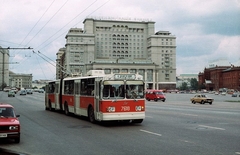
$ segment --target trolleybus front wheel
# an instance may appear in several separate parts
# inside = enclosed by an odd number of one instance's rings
[[[64,111],[65,115],[69,115],[69,110],[66,102],[64,105]]]
[[[91,123],[95,123],[96,119],[95,121],[94,110],[92,106],[91,105],[88,109],[88,116],[89,120]]]

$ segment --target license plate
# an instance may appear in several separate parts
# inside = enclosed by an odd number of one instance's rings
[[[4,133],[0,133],[0,138],[8,137],[6,136],[8,135]]]

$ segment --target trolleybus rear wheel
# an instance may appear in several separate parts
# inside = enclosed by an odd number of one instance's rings
[[[66,102],[64,105],[64,111],[65,115],[69,115],[69,110]]]

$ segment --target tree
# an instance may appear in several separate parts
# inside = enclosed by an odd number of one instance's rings
[[[198,90],[198,82],[196,78],[191,78],[190,81],[191,88],[194,90]]]
[[[188,88],[186,81],[185,83],[184,81],[180,87],[180,90],[187,90]]]

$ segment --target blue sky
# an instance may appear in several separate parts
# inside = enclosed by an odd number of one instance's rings
[[[176,59],[177,75],[181,74],[194,73],[196,74],[204,70],[208,63],[223,58],[233,64],[237,64],[240,58],[240,0],[147,0],[75,0],[22,0],[20,1],[12,0],[1,1],[0,10],[0,46],[5,47],[32,47],[35,52],[40,51],[40,55],[49,61],[45,56],[55,61],[56,57],[56,53],[60,48],[65,46],[65,36],[70,28],[75,27],[83,28],[83,20],[88,16],[100,17],[127,18],[137,18],[150,19],[155,22],[155,31],[163,30],[169,31],[177,37],[177,55]],[[46,79],[55,79],[55,67],[39,56],[39,54],[35,54],[30,50],[10,50],[10,62],[18,62],[18,64],[10,64],[10,70],[16,73],[33,74],[33,80]]]

